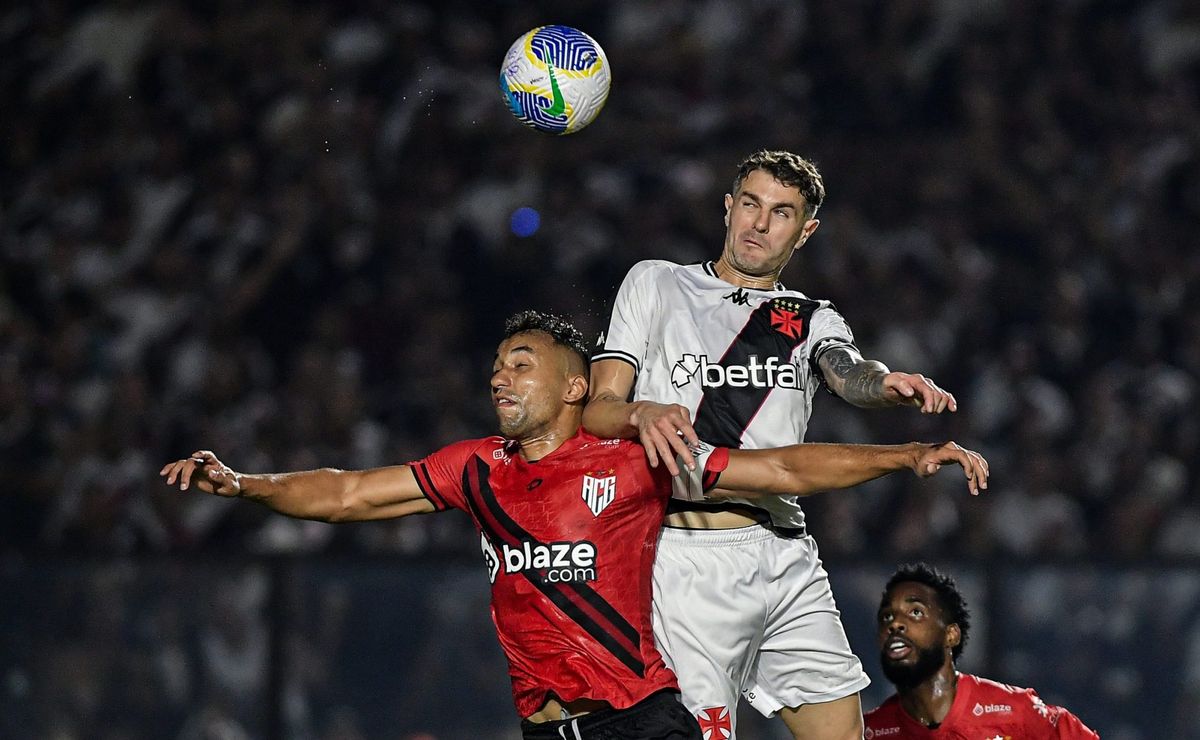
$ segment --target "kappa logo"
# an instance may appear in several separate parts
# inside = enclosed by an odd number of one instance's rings
[[[985,704],[976,703],[972,710],[973,715],[978,717],[986,713],[1003,713],[1010,714],[1012,711],[1012,706],[1003,704]]]
[[[615,499],[616,491],[616,483],[615,468],[593,474],[585,474],[582,481],[582,489],[581,496],[594,516],[598,516]]]
[[[724,706],[703,709],[696,716],[701,728],[704,740],[729,740],[732,736],[732,724],[728,708]]]
[[[777,388],[801,390],[799,367],[791,362],[782,362],[776,356],[768,356],[764,362],[756,355],[751,355],[746,365],[723,365],[709,361],[707,355],[684,354],[672,369],[671,379],[674,386],[679,388],[687,385],[698,378],[702,388],[734,387]]]
[[[750,296],[743,288],[739,287],[736,290],[721,297],[726,300],[730,300],[733,304],[737,305],[746,306],[750,303]]]

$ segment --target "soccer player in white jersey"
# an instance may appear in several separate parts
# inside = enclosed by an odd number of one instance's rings
[[[676,475],[676,454],[692,464],[686,448],[697,443],[748,448],[774,447],[803,441],[815,391],[822,382],[843,399],[861,408],[912,404],[926,414],[957,410],[955,398],[922,375],[890,371],[883,363],[862,358],[846,322],[828,301],[815,300],[779,284],[780,272],[820,225],[815,215],[824,198],[824,183],[812,162],[786,151],[758,151],[740,164],[731,194],[725,195],[725,242],[718,261],[684,266],[660,260],[641,261],[630,270],[617,294],[608,327],[592,360],[590,400],[583,419],[587,430],[602,437],[639,437],[653,465],[662,464]],[[805,534],[803,513],[794,497],[710,505],[674,500],[666,519],[654,573],[655,638],[681,682],[684,700],[713,738],[734,737],[739,695],[767,717],[779,714],[795,738],[841,740],[863,737],[859,691],[870,682],[849,646],[815,542]]]

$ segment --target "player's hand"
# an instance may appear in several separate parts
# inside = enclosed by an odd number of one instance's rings
[[[187,490],[193,482],[197,488],[206,493],[229,497],[235,497],[241,494],[241,476],[221,462],[212,451],[205,450],[193,452],[190,457],[167,464],[160,472],[160,476],[164,477],[166,485],[173,485],[178,481],[180,490]]]
[[[688,446],[698,446],[699,440],[691,424],[689,410],[680,404],[663,404],[651,402],[640,402],[630,416],[630,424],[637,428],[640,441],[645,449],[651,467],[657,467],[660,459],[672,476],[679,476],[681,471],[675,461],[676,456],[680,457],[689,470],[695,469],[695,460]]]
[[[914,464],[914,472],[921,477],[929,477],[936,473],[944,464],[957,464],[961,466],[966,476],[971,494],[977,495],[988,487],[989,467],[987,461],[977,452],[964,448],[952,441],[936,445],[925,446],[918,455]]]
[[[919,407],[922,413],[935,414],[948,410],[952,412],[957,412],[957,402],[953,395],[938,386],[930,379],[920,374],[912,374],[900,372],[891,372],[883,377],[883,387],[884,397],[898,405],[910,405]]]

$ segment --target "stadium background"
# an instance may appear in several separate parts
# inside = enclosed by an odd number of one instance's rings
[[[973,501],[950,474],[923,485],[903,476],[811,501],[808,510],[856,648],[877,680],[863,699],[872,707],[889,688],[879,677],[869,626],[881,583],[897,561],[927,558],[963,580],[979,623],[963,667],[1038,690],[1120,740],[1200,737],[1200,421],[1194,413],[1200,360],[1200,6],[1181,0],[832,0],[497,2],[47,2],[0,10],[0,736],[16,738],[513,738],[515,727],[503,664],[486,618],[486,580],[463,515],[339,527],[274,518],[258,507],[167,490],[155,476],[162,463],[205,445],[244,471],[393,464],[492,428],[484,382],[502,319],[529,306],[566,313],[593,334],[624,271],[642,257],[693,261],[717,255],[722,201],[737,162],[756,147],[794,148],[819,162],[829,193],[819,232],[787,269],[786,283],[839,305],[868,355],[935,378],[961,402],[957,416],[930,419],[902,411],[862,412],[822,397],[810,439],[888,442],[949,437],[984,451],[995,473],[989,495]],[[545,138],[514,123],[495,88],[499,58],[520,32],[549,21],[581,27],[603,44],[613,69],[613,93],[597,124],[572,138]],[[536,234],[516,237],[509,219],[520,206],[540,212]],[[744,710],[746,739],[778,737],[779,729]]]

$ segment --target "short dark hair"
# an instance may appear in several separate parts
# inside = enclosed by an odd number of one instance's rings
[[[585,370],[589,367],[589,354],[583,333],[568,320],[560,316],[533,310],[526,310],[513,315],[506,320],[503,337],[504,341],[517,334],[534,331],[540,331],[550,336],[556,345],[563,346],[578,356]]]
[[[796,187],[805,199],[805,219],[812,218],[825,199],[825,190],[822,177],[814,163],[792,152],[781,150],[763,150],[755,151],[739,164],[731,193],[736,194],[748,175],[755,170],[764,170],[785,186]]]
[[[956,624],[960,632],[960,642],[951,650],[954,661],[958,659],[967,643],[970,626],[970,614],[965,601],[952,577],[923,562],[900,565],[885,586],[883,596],[884,600],[896,585],[903,582],[914,582],[928,586],[937,594],[939,607],[946,625]]]

